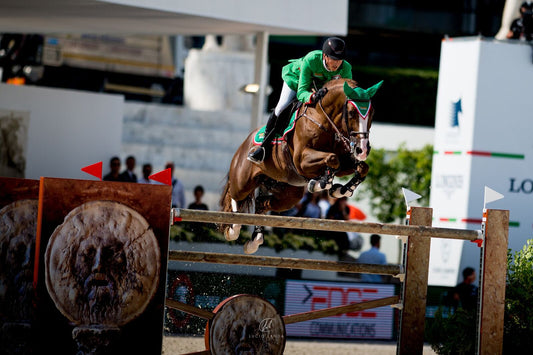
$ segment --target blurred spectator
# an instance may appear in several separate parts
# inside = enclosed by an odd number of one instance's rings
[[[153,183],[152,180],[149,179],[149,176],[152,175],[152,165],[148,163],[147,163],[143,165],[142,170],[143,177],[140,178],[138,182],[141,183],[147,184],[151,184]]]
[[[521,4],[520,9],[520,17],[515,19],[512,23],[506,37],[509,39],[524,39],[527,41],[532,41],[533,25],[533,1],[526,1]]]
[[[476,309],[477,305],[478,293],[478,287],[474,283],[476,279],[476,274],[475,270],[471,267],[467,267],[462,271],[463,277],[463,281],[454,288],[452,293],[453,297],[452,304],[453,308],[456,309],[460,306],[466,310],[471,310]]]
[[[301,217],[316,218],[320,218],[322,213],[320,208],[318,204],[318,200],[320,196],[320,192],[313,193],[307,192],[304,196],[296,206],[298,210],[297,216]]]
[[[115,156],[110,159],[110,172],[106,175],[103,178],[104,181],[120,181],[119,175],[121,164],[119,157]]]
[[[358,259],[358,262],[366,264],[377,264],[386,265],[387,263],[385,254],[379,251],[380,246],[380,242],[381,236],[377,234],[372,234],[370,237],[371,248],[365,252],[361,253]],[[361,281],[366,282],[371,282],[373,283],[382,282],[382,279],[381,275],[373,274],[361,274]]]
[[[360,233],[356,232],[347,232],[349,241],[350,249],[351,250],[357,251],[361,250],[361,249],[363,245],[363,239]]]
[[[343,198],[336,199],[327,212],[326,217],[327,219],[342,220],[349,220],[349,215],[350,211],[348,206],[346,197],[341,197]],[[342,257],[347,253],[350,247],[348,236],[347,232],[338,231],[333,232],[328,232],[329,235],[334,237],[339,249],[339,256]]]
[[[168,162],[165,167],[165,169],[171,169],[172,183],[172,208],[185,208],[186,204],[185,203],[185,199],[184,186],[181,181],[174,177],[174,162]]]
[[[328,211],[331,206],[329,199],[329,191],[327,190],[323,190],[320,194],[318,204],[321,210],[321,218],[326,218],[326,215]]]
[[[205,192],[203,186],[199,185],[197,185],[194,190],[194,193],[195,201],[188,206],[189,209],[204,210],[208,210],[208,206],[202,202],[202,198],[203,198]]]
[[[134,171],[136,163],[135,158],[132,156],[128,156],[126,159],[126,170],[120,174],[119,179],[124,182],[131,182],[136,183],[137,181],[137,177]]]

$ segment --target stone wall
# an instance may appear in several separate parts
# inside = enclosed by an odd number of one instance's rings
[[[125,106],[123,125],[122,152],[121,158],[131,155],[136,157],[137,165],[136,172],[140,176],[143,163],[152,163],[154,173],[164,169],[166,162],[173,161],[175,165],[174,176],[183,181],[186,191],[186,204],[193,201],[192,191],[196,185],[203,185],[206,192],[204,202],[212,209],[218,209],[217,203],[233,154],[250,131],[250,113],[235,111],[199,111],[177,106],[128,102]]]

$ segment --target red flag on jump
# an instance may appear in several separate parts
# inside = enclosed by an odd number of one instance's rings
[[[102,179],[102,162],[100,162],[81,168],[81,172],[82,171],[96,177],[101,181]]]
[[[172,183],[171,170],[172,169],[168,168],[160,172],[153,174],[149,176],[149,179],[165,184],[170,186]]]

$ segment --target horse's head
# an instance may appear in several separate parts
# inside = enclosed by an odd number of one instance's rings
[[[343,83],[343,91],[346,96],[345,113],[347,122],[347,126],[351,126],[351,131],[349,132],[350,140],[350,144],[353,148],[353,153],[356,159],[360,161],[365,161],[370,151],[369,133],[372,121],[373,111],[371,100],[384,81],[382,81],[365,90],[359,87],[351,87],[348,82]]]
[[[325,85],[328,89],[328,93],[324,98],[324,105],[330,108],[330,114],[339,130],[344,131],[342,139],[349,142],[350,150],[356,159],[360,161],[365,161],[370,151],[369,134],[372,121],[373,111],[371,99],[382,84],[382,81],[365,90],[357,86],[355,81],[347,79],[342,79],[330,82]]]

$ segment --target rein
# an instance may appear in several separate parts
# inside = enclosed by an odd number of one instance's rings
[[[318,103],[326,119],[332,127],[335,133],[335,137],[337,141],[341,141],[344,147],[347,152],[353,153],[355,148],[355,144],[346,136],[341,132],[333,121],[329,116],[324,109],[322,105],[322,100],[319,100]],[[308,106],[305,106],[304,112],[299,115],[308,119],[317,126],[325,132],[328,132],[328,129],[322,124],[315,119],[306,114]],[[347,106],[350,100],[346,99],[343,108],[342,115],[344,119],[347,132],[349,129],[349,123],[348,121]],[[363,138],[369,138],[369,132],[353,131],[349,132],[349,136],[355,138],[355,139],[359,136]],[[358,110],[358,116],[362,117],[361,113]]]
[[[323,107],[321,103],[322,100],[319,100],[319,105],[324,114],[326,118],[333,128],[336,134],[336,138],[342,142],[346,150],[347,151],[352,152],[353,150],[350,144],[350,140],[346,136],[342,134],[338,128],[326,112]],[[345,115],[345,110],[343,110],[343,115],[347,123],[347,115]],[[347,129],[348,129],[348,125],[347,125]],[[346,106],[346,102],[345,105],[343,106]]]

